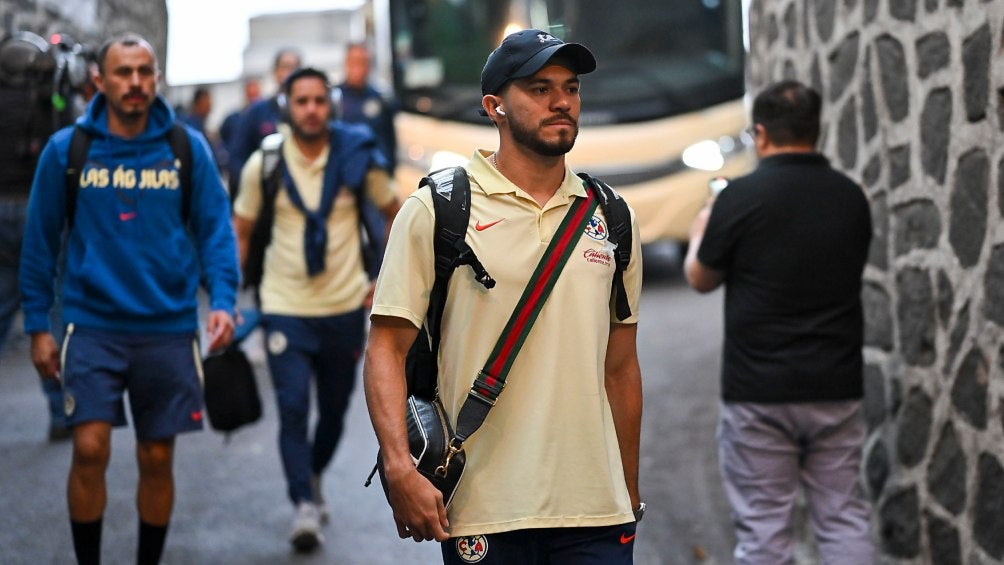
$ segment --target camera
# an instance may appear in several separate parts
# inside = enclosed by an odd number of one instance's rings
[[[10,88],[32,90],[41,100],[51,98],[56,110],[61,112],[74,94],[81,92],[90,81],[89,66],[96,56],[93,49],[76,41],[67,34],[55,33],[47,41],[38,35],[28,31],[17,31],[0,41],[0,85]]]

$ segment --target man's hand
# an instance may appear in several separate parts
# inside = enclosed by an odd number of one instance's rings
[[[363,306],[365,310],[370,310],[372,307],[375,289],[375,280],[371,280],[369,284],[368,290],[363,302]]]
[[[59,379],[60,365],[60,360],[59,349],[51,333],[47,332],[31,333],[31,359],[40,377],[50,379]]]
[[[692,222],[689,231],[690,242],[699,241],[703,237],[715,198],[714,195],[708,199],[703,207],[699,211]]]
[[[411,537],[417,542],[434,540],[442,542],[450,538],[446,530],[449,525],[441,493],[413,467],[395,475],[389,472],[385,475],[388,482],[389,498],[400,539]]]
[[[207,324],[207,336],[209,340],[209,352],[219,351],[229,345],[234,335],[234,321],[232,316],[228,312],[221,310],[214,310],[209,313]]]

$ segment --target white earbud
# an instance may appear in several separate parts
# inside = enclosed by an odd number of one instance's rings
[[[495,111],[496,109],[497,114],[502,116],[506,116],[506,114],[504,110],[499,106],[496,106]]]

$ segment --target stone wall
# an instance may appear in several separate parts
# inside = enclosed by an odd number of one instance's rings
[[[773,79],[795,78],[815,86],[824,97],[824,132],[820,148],[835,165],[863,184],[871,201],[875,231],[863,292],[866,311],[866,417],[871,428],[862,480],[874,503],[874,537],[883,563],[1004,563],[1004,266],[1004,56],[1004,0],[751,0],[748,87],[753,94]]]

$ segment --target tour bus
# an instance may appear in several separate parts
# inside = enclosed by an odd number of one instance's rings
[[[397,180],[406,192],[428,171],[466,162],[476,147],[491,149],[497,147],[497,133],[487,118],[480,115],[480,73],[488,53],[508,34],[528,27],[544,30],[566,41],[583,43],[595,54],[599,67],[582,78],[580,134],[568,160],[573,170],[585,171],[606,181],[625,197],[638,216],[643,244],[668,239],[686,242],[692,218],[708,198],[710,179],[741,175],[753,165],[744,104],[744,22],[742,0],[416,0],[373,0],[371,6],[377,70],[392,87],[402,106],[397,121],[400,165]]]

